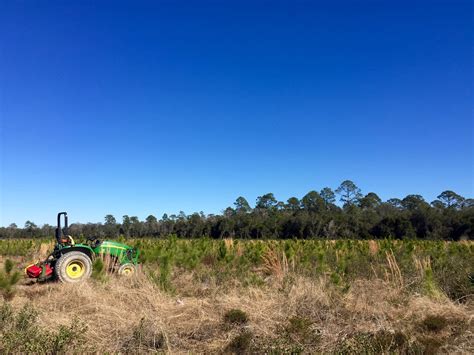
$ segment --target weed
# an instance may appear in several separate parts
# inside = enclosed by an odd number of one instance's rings
[[[52,354],[62,353],[69,348],[73,349],[75,345],[85,342],[85,338],[84,334],[87,329],[87,327],[85,323],[76,318],[73,318],[69,326],[61,325],[57,332],[45,332],[46,341],[49,345]]]
[[[37,322],[38,312],[30,306],[26,305],[22,308],[16,314],[12,311],[11,306],[5,303],[0,310],[0,317],[2,321],[0,329],[0,352],[8,354],[11,353],[35,353],[54,354],[66,352],[70,350],[78,351],[85,342],[85,333],[87,329],[86,325],[81,321],[75,318],[71,322],[70,326],[60,326],[57,331],[41,328]]]
[[[411,349],[406,335],[399,331],[391,332],[383,329],[373,333],[363,333],[365,332],[356,333],[342,340],[338,345],[335,352],[339,354],[344,354],[363,353],[367,354],[390,353],[411,353],[415,352]]]
[[[227,346],[226,348],[227,352],[235,353],[237,354],[241,354],[249,352],[251,345],[252,340],[253,338],[253,334],[249,331],[244,331],[233,338]]]
[[[442,298],[446,295],[454,300],[468,301],[474,292],[474,283],[469,279],[469,275],[474,275],[474,266],[471,261],[474,257],[473,242],[454,242],[415,240],[295,240],[212,240],[208,238],[190,239],[180,239],[173,236],[163,239],[131,239],[126,242],[141,249],[142,263],[154,266],[156,276],[153,278],[162,290],[173,291],[173,279],[176,268],[206,273],[219,284],[228,283],[230,279],[236,279],[245,284],[263,286],[261,279],[269,275],[280,282],[288,276],[296,273],[311,277],[328,275],[333,284],[346,291],[352,280],[360,278],[366,279],[371,277],[382,278],[398,287],[418,288],[421,292],[434,298]],[[0,240],[0,254],[5,256],[38,255],[44,253],[46,240],[10,239],[12,240]],[[112,267],[103,260],[105,273]],[[418,269],[418,273],[414,274],[412,269]],[[94,274],[100,278],[100,271]]]
[[[420,324],[421,328],[431,332],[439,332],[445,328],[448,324],[448,320],[444,317],[439,315],[427,315]]]
[[[265,280],[259,275],[255,273],[251,273],[248,277],[245,278],[243,283],[245,287],[246,286],[255,286],[260,287],[264,285],[265,285]]]
[[[441,339],[435,336],[431,335],[427,335],[418,338],[416,344],[418,349],[419,349],[416,353],[430,354],[434,354],[438,353],[439,348],[443,345],[443,339]]]
[[[431,265],[431,261],[430,257],[426,257],[420,261],[419,259],[415,259],[415,264],[417,269],[420,274],[422,282],[421,283],[423,293],[430,297],[437,299],[440,299],[444,297],[443,292],[439,288],[435,280],[432,267]]]
[[[292,349],[292,352],[294,352],[298,349],[302,350],[306,347],[314,348],[320,341],[321,335],[317,329],[313,329],[313,321],[308,318],[304,317],[296,316],[288,318],[288,322],[284,329],[283,335],[284,334],[288,341],[288,345],[290,345]]]
[[[10,300],[14,297],[15,293],[15,286],[19,281],[21,276],[18,271],[13,271],[14,263],[10,259],[6,259],[4,266],[4,271],[0,273],[0,292],[5,300]]]
[[[152,351],[156,351],[164,348],[166,344],[166,340],[164,334],[161,332],[156,330],[156,326],[148,320],[142,318],[137,326],[133,328],[132,334],[130,339],[126,340],[122,346],[122,350],[127,353],[139,353],[143,351],[147,352]]]
[[[224,314],[224,319],[225,323],[233,325],[243,325],[247,323],[248,323],[249,319],[247,314],[243,311],[239,309],[231,309]]]
[[[300,336],[306,336],[310,332],[310,328],[312,324],[312,321],[306,318],[302,317],[294,316],[296,317],[292,317],[288,320],[288,324],[286,328],[286,331],[291,334],[296,334]]]
[[[107,278],[105,271],[105,267],[102,258],[99,257],[94,260],[93,265],[92,278],[98,281],[104,282]]]
[[[12,308],[10,304],[5,302],[6,303],[3,303],[0,309],[0,331],[1,331],[6,327],[7,327],[9,323],[13,318],[13,312]]]
[[[283,280],[288,273],[289,268],[288,264],[288,260],[285,253],[280,251],[275,248],[271,249],[268,249],[266,253],[262,256],[263,264],[262,268],[264,272],[275,277],[278,280]]]

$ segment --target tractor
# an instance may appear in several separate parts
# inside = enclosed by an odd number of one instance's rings
[[[28,277],[42,281],[55,278],[62,282],[71,283],[81,282],[89,278],[92,273],[93,261],[97,258],[107,259],[107,269],[120,275],[130,276],[137,272],[137,268],[139,252],[138,250],[124,244],[113,241],[102,241],[94,237],[88,237],[86,244],[75,243],[74,239],[69,235],[68,226],[68,217],[66,212],[60,212],[57,216],[57,227],[55,231],[56,244],[53,251],[44,261],[29,265],[25,268],[25,272]],[[61,223],[62,215],[64,222],[64,228],[62,228]]]

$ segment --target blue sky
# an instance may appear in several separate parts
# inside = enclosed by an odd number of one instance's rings
[[[67,209],[73,221],[102,221],[105,214],[146,216],[199,211],[218,214],[241,194],[252,204],[259,195],[272,191],[280,201],[328,186],[335,189],[344,179],[351,179],[365,192],[375,191],[384,199],[418,193],[431,202],[442,190],[451,189],[464,196],[473,197],[473,10],[472,1],[200,1],[11,1],[0,4],[0,37],[1,198],[0,226],[29,219],[39,224],[54,222],[56,212]]]

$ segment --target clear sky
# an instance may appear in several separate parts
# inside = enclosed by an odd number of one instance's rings
[[[136,215],[143,220],[149,214],[192,212],[219,213],[241,194],[253,204],[257,196],[272,191],[280,201],[328,186],[335,188],[345,179],[353,180],[364,192],[376,191],[383,200],[418,192],[431,202],[442,190],[451,189],[466,197],[474,196],[473,154],[473,1],[165,1],[93,1],[2,1],[0,7],[0,34],[1,202],[0,225],[23,224],[28,218],[38,224],[54,224],[56,212],[66,210],[74,221],[102,221],[105,214]]]

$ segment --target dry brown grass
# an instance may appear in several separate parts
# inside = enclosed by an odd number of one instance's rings
[[[280,281],[284,279],[284,277],[288,274],[289,270],[288,260],[285,253],[281,251],[273,249],[268,249],[262,257],[263,262],[261,269],[265,274],[270,275],[274,277]]]
[[[375,256],[379,251],[379,247],[378,243],[374,240],[369,240],[368,242],[370,254],[373,256]]]
[[[386,252],[386,258],[388,266],[388,271],[386,271],[385,276],[386,281],[392,284],[396,285],[396,287],[403,288],[404,284],[404,282],[403,277],[396,259],[394,253],[393,255],[393,251],[389,251],[391,252]]]
[[[88,325],[84,351],[123,353],[153,352],[184,353],[218,353],[233,350],[228,344],[248,347],[247,352],[265,351],[342,352],[404,352],[410,350],[474,353],[474,304],[457,305],[447,299],[439,300],[408,293],[395,282],[359,280],[354,282],[346,293],[336,289],[324,277],[312,279],[295,276],[290,284],[283,289],[278,279],[269,280],[263,287],[243,287],[237,285],[225,288],[216,287],[210,292],[202,294],[196,281],[189,277],[182,277],[176,287],[178,294],[171,295],[160,290],[142,274],[134,279],[121,279],[113,277],[106,283],[91,281],[80,285],[52,283],[21,286],[17,296],[11,303],[18,310],[24,303],[32,302],[40,312],[40,323],[49,328],[69,324],[76,316]],[[250,317],[247,323],[230,327],[224,322],[224,315],[231,309],[240,309]],[[288,270],[281,256],[268,256],[269,267],[277,269],[276,274],[287,274]],[[187,290],[185,297],[179,294],[180,289]],[[196,289],[195,295],[188,290]]]

